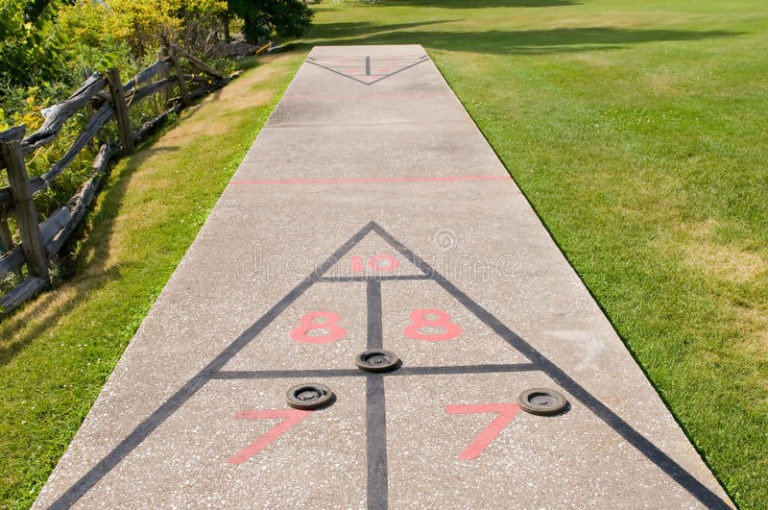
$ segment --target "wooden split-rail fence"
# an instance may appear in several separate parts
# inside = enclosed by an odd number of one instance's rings
[[[224,86],[230,79],[177,45],[168,44],[157,60],[126,83],[121,83],[119,70],[113,68],[104,73],[94,73],[66,100],[49,109],[42,126],[35,132],[25,137],[26,127],[22,125],[0,132],[0,170],[6,169],[9,186],[0,188],[0,242],[5,252],[0,259],[0,279],[12,272],[25,277],[0,298],[0,319],[50,285],[49,262],[63,247],[85,215],[108,169],[110,161],[115,155],[128,153],[173,114],[179,112],[192,101]],[[35,195],[48,188],[51,184],[97,136],[101,128],[114,118],[119,139],[115,142],[107,141],[101,144],[93,161],[91,174],[65,206],[53,212],[40,224],[34,200]],[[85,106],[93,109],[85,127],[64,155],[41,176],[29,177],[24,158],[57,138],[66,120]],[[165,111],[145,123],[134,133],[131,128],[129,110],[144,99],[174,86],[178,86],[179,96],[168,100]],[[15,242],[7,220],[13,213],[20,243]],[[180,58],[186,59],[193,68],[203,74],[184,74]],[[21,271],[26,263],[26,272]]]

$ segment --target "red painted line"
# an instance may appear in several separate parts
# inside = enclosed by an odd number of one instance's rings
[[[281,409],[279,410],[269,410],[243,411],[235,414],[235,419],[282,419],[282,421],[259,438],[227,461],[229,464],[240,464],[244,462],[299,423],[313,411],[293,409]]]
[[[464,405],[452,405],[446,406],[446,411],[450,414],[491,413],[498,413],[498,415],[466,448],[457,458],[464,460],[472,460],[478,457],[516,415],[521,409],[518,403],[508,403],[504,404],[486,404]]]
[[[411,178],[377,178],[355,179],[298,179],[276,180],[254,180],[230,181],[229,184],[332,184],[355,183],[376,183],[399,182],[426,182],[449,181],[464,181],[487,180],[511,180],[511,176],[457,176],[453,177],[433,177]]]
[[[365,59],[366,57],[365,55],[357,56],[340,56],[336,57],[332,56],[320,56],[316,57],[310,55],[308,58],[315,60],[350,60]],[[425,54],[423,55],[417,55],[385,56],[371,56],[371,58],[379,60],[379,59],[388,60],[397,59],[395,60],[410,59],[417,59],[429,56]]]
[[[450,93],[417,93],[415,94],[376,94],[354,95],[303,95],[283,96],[282,99],[291,100],[314,99],[337,99],[341,98],[345,99],[370,98],[418,98],[445,97],[454,95]]]

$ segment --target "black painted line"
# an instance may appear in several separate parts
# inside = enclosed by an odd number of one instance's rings
[[[534,363],[522,363],[520,364],[502,364],[480,365],[440,366],[405,366],[395,371],[384,374],[387,375],[406,376],[417,375],[446,375],[469,374],[496,373],[533,371],[541,371]]]
[[[370,77],[371,73],[371,57],[366,55],[365,60],[365,75]]]
[[[366,379],[366,426],[367,448],[367,510],[386,510],[388,506],[388,487],[385,396],[384,389],[384,379],[382,374],[368,373]]]
[[[501,322],[494,316],[464,293],[380,226],[374,223],[374,230],[393,247],[425,273],[433,275],[436,282],[511,346],[523,354],[558,384],[584,405],[647,458],[707,507],[726,510],[731,508],[718,496],[675,461],[646,438],[569,376],[561,369]]]
[[[383,76],[381,78],[372,81],[367,84],[371,85],[377,83],[381,81],[394,75],[404,71],[429,60],[429,56],[423,56],[417,61],[409,65],[399,69],[398,70]]]
[[[187,382],[148,417],[144,420],[127,436],[104,458],[92,468],[55,501],[51,504],[50,509],[60,509],[69,508],[74,504],[89,490],[109,472],[160,425],[200,389],[210,379],[202,374],[198,374]]]
[[[374,280],[369,280],[366,285],[367,305],[367,350],[377,349],[381,349],[383,341],[382,336],[382,311],[381,282]]]
[[[401,72],[411,68],[430,59],[428,56],[422,56],[419,60],[398,70],[371,81],[366,81],[358,79],[351,75],[343,73],[332,68],[321,64],[308,58],[305,62],[306,62],[357,82],[367,86],[372,85]]]
[[[383,376],[440,375],[461,374],[502,373],[513,372],[540,371],[541,369],[532,363],[511,364],[466,365],[448,366],[405,366],[390,372],[382,373]],[[347,377],[364,376],[369,373],[356,369],[296,369],[292,370],[244,371],[233,370],[220,371],[209,374],[209,380],[261,379],[324,377]]]
[[[213,373],[218,371],[301,295],[368,233],[374,226],[374,222],[370,222],[347,241],[262,317],[246,330],[204,368],[143,421],[104,458],[84,475],[48,508],[55,509],[69,508],[150,435],[158,427],[176,411],[208,381]]]
[[[319,279],[319,282],[357,282],[380,281],[402,281],[425,280],[429,280],[433,278],[428,275],[377,275],[375,276],[349,276],[327,277],[323,277]]]
[[[367,374],[358,369],[311,369],[303,370],[299,369],[297,370],[279,370],[257,371],[241,371],[233,370],[221,371],[211,374],[210,380],[256,379],[295,378],[322,377],[339,377],[362,376]]]
[[[369,85],[369,83],[358,79],[351,75],[346,74],[336,70],[332,68],[310,60],[305,61],[316,66],[322,68],[339,75],[365,85]]]

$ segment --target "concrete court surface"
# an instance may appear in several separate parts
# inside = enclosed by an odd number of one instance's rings
[[[129,347],[34,505],[38,508],[487,508],[728,508],[732,505],[421,46],[314,47]],[[286,405],[286,389],[302,382],[324,383],[337,395],[335,403],[315,411],[296,411]],[[569,408],[554,417],[522,412],[516,400],[522,391],[537,386],[559,391],[569,400]],[[380,346],[400,355],[403,366],[392,372],[377,375],[356,369],[355,355]]]

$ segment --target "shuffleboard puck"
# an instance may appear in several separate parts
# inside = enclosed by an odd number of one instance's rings
[[[568,405],[568,401],[559,393],[553,390],[542,388],[532,388],[522,392],[519,396],[518,400],[520,405],[523,410],[531,414],[548,416],[557,414],[563,411]]]
[[[333,392],[327,386],[317,383],[306,383],[291,387],[287,392],[286,398],[288,405],[293,408],[305,410],[311,410],[319,408],[331,403],[335,396]]]
[[[380,349],[367,350],[359,354],[356,358],[356,366],[362,370],[372,372],[385,372],[393,370],[399,367],[401,360],[397,354],[391,351]]]

